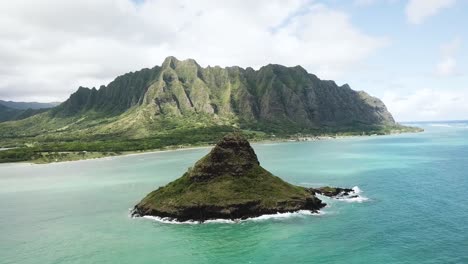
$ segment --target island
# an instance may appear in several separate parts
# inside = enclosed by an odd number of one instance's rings
[[[352,195],[352,189],[325,187],[315,189],[292,185],[273,175],[261,166],[255,153],[247,139],[239,133],[231,133],[224,136],[207,155],[201,159],[180,178],[150,193],[133,208],[132,215],[136,217],[143,216],[154,216],[179,221],[186,221],[190,220],[203,222],[212,219],[244,219],[269,214],[292,212],[303,210],[315,212],[327,205],[315,195],[320,194],[332,197],[338,195]]]

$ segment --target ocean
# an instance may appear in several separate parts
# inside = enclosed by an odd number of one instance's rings
[[[310,142],[254,144],[254,148],[263,167],[290,183],[306,186],[325,186],[353,187],[360,192],[360,198],[343,201],[323,198],[329,205],[319,214],[296,213],[262,217],[236,223],[219,221],[201,224],[171,224],[150,219],[129,217],[129,209],[149,192],[179,177],[197,160],[208,152],[210,148],[154,153],[92,160],[41,165],[21,164],[0,164],[0,263],[57,263],[267,263],[468,263],[468,122],[412,123],[425,129],[423,133],[350,138]]]

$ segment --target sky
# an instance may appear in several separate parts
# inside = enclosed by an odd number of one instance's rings
[[[468,0],[277,0],[91,0],[16,0],[0,2],[0,99],[4,100],[49,102],[66,100],[79,86],[96,87],[107,84],[118,75],[161,64],[167,56],[175,56],[179,59],[193,58],[202,66],[210,65],[252,67],[257,69],[270,63],[292,66],[300,65],[320,78],[334,80],[340,85],[347,83],[355,90],[363,90],[383,100],[397,121],[468,120],[468,12]]]

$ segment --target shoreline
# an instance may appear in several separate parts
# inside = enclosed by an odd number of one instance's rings
[[[192,150],[208,148],[213,145],[207,145],[205,146],[187,147],[171,149],[158,149],[143,151],[139,151],[121,152],[122,154],[107,155],[100,157],[92,157],[80,159],[72,160],[53,161],[49,162],[35,162],[31,161],[11,162],[0,163],[0,166],[5,165],[13,165],[17,164],[32,165],[42,165],[59,164],[63,164],[75,162],[92,161],[101,160],[105,160],[109,158],[117,158],[143,155],[159,153],[172,152],[181,151]]]
[[[215,144],[204,144],[197,146],[171,147],[167,147],[167,149],[156,149],[136,151],[110,152],[111,154],[94,157],[83,158],[68,160],[60,160],[45,162],[37,161],[39,162],[29,161],[0,163],[0,165],[10,165],[15,164],[36,165],[61,164],[72,162],[99,160],[104,160],[107,158],[124,157],[160,153],[180,151],[203,149],[213,147]],[[255,141],[251,141],[253,145],[277,144],[286,143],[296,143],[326,141],[331,140],[348,139],[352,139],[382,136],[388,136],[411,133],[420,133],[423,131],[416,131],[414,132],[401,132],[385,134],[381,135],[377,134],[367,135],[354,135],[320,136],[298,136],[296,139],[286,138],[268,139]],[[103,152],[85,152],[84,153],[97,154],[95,153],[103,154]],[[83,151],[77,151],[75,152],[57,152],[60,153],[78,153]]]
[[[149,220],[163,224],[188,225],[214,224],[237,224],[247,222],[253,222],[273,220],[282,220],[299,217],[318,216],[322,216],[326,215],[326,212],[319,210],[315,212],[308,210],[298,210],[293,212],[287,212],[271,214],[265,214],[258,216],[254,217],[250,217],[243,219],[226,219],[222,218],[205,220],[206,221],[189,220],[183,221],[179,221],[176,219],[147,215],[137,217],[133,216],[128,216],[134,219],[140,218],[144,220]]]
[[[348,195],[342,196],[343,192],[341,192],[335,195],[331,195],[316,193],[316,197],[319,197],[322,201],[326,200],[325,206],[317,210],[300,209],[298,210],[287,212],[280,212],[263,214],[244,218],[220,218],[208,219],[203,221],[197,220],[178,220],[177,218],[154,216],[156,215],[143,215],[139,216],[133,215],[135,208],[129,208],[129,217],[133,219],[140,219],[154,221],[163,224],[177,224],[175,225],[183,224],[211,224],[215,223],[220,224],[236,224],[246,222],[251,222],[273,220],[284,220],[298,217],[321,216],[328,215],[330,206],[329,202],[333,201],[347,203],[362,203],[367,202],[371,199],[361,195],[362,191],[358,186],[354,186],[351,190],[353,191]]]

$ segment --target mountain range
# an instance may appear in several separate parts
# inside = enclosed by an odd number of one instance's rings
[[[6,101],[0,100],[0,122],[19,120],[24,119],[37,114],[45,112],[49,109],[56,106],[60,104],[59,102],[46,103],[30,102],[22,102]]]
[[[52,108],[60,104],[62,102],[52,102],[48,103],[36,102],[22,102],[8,101],[0,100],[0,104],[9,108],[21,110],[34,109],[32,110],[39,109],[45,109]]]
[[[189,59],[181,61],[173,57],[167,57],[161,65],[121,75],[107,85],[98,89],[81,87],[64,102],[46,111],[22,120],[0,124],[0,132],[9,137],[46,137],[74,138],[85,136],[89,138],[105,135],[135,139],[148,137],[176,129],[224,126],[274,133],[312,133],[374,130],[379,127],[398,126],[382,101],[362,91],[354,91],[346,84],[339,87],[334,81],[322,80],[299,66],[289,67],[273,64],[266,65],[257,70],[251,68],[210,66],[203,68],[195,60]]]

